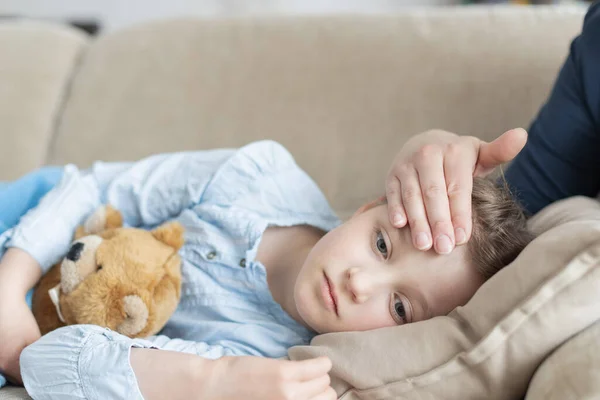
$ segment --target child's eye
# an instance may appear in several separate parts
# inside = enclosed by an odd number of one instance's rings
[[[386,243],[380,230],[377,232],[376,241],[376,247],[379,252],[387,259],[388,255],[388,251]]]
[[[401,297],[394,293],[391,300],[391,311],[393,319],[400,325],[405,324],[408,322],[406,313],[406,309]]]

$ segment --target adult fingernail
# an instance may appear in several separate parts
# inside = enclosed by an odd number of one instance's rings
[[[440,254],[449,254],[452,250],[452,242],[448,236],[446,235],[441,235],[436,238],[436,251]]]
[[[429,235],[423,232],[420,233],[416,235],[416,246],[419,250],[423,250],[428,249],[431,245],[430,238],[429,240]]]
[[[467,239],[465,231],[463,228],[456,228],[455,230],[455,234],[456,244],[459,245],[466,243]]]
[[[404,216],[400,214],[396,214],[393,218],[393,224],[396,226],[403,226],[405,222]]]

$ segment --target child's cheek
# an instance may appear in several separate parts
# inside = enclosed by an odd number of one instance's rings
[[[348,322],[348,330],[353,330],[360,331],[396,326],[396,323],[387,309],[382,306],[382,310],[378,309],[372,309],[374,307],[366,308],[353,316],[352,320]]]

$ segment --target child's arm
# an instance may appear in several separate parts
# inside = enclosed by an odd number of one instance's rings
[[[233,154],[232,150],[205,151],[158,155],[147,158],[136,163],[98,163],[88,172],[80,172],[73,166],[67,166],[59,183],[42,199],[37,207],[29,211],[15,228],[5,233],[0,248],[0,256],[5,252],[20,253],[20,257],[8,257],[8,253],[2,260],[2,272],[0,279],[0,314],[0,374],[5,373],[15,382],[20,383],[18,356],[24,347],[40,336],[25,302],[25,294],[37,281],[42,273],[46,271],[68,251],[76,227],[102,202],[110,202],[121,211],[128,223],[132,225],[154,225],[175,216],[184,209],[199,202],[204,189],[216,171]],[[15,187],[15,196],[25,200]]]
[[[305,400],[333,400],[337,398],[335,391],[329,386],[331,380],[327,374],[331,367],[329,359],[323,357],[304,361],[292,361],[278,360],[256,357],[226,357],[215,360],[211,360],[192,355],[176,352],[134,348],[131,352],[131,363],[137,379],[140,392],[146,400],[178,399],[227,400],[243,399],[248,400],[288,399]]]
[[[270,141],[262,141],[249,144],[239,149],[222,149],[155,155],[134,163],[117,164],[111,163],[95,163],[90,172],[95,178],[101,193],[101,202],[110,204],[121,212],[127,226],[155,226],[179,215],[182,211],[203,203],[213,203],[222,206],[235,203],[241,193],[254,183],[275,179],[281,175],[281,171],[293,169],[302,176],[303,184],[314,185],[313,181],[298,168],[291,154],[280,144]]]
[[[0,371],[14,383],[22,384],[19,363],[19,356],[23,348],[40,338],[40,332],[33,316],[25,301],[25,297],[28,290],[33,287],[41,275],[41,268],[34,259],[22,250],[14,248],[8,250],[0,262]]]
[[[122,213],[128,225],[155,225],[175,216],[185,209],[199,202],[204,190],[221,164],[231,156],[233,150],[214,150],[208,151],[167,154],[150,157],[135,163],[98,163],[88,172],[81,172],[74,166],[65,167],[62,179],[40,202],[38,206],[24,215],[18,225],[9,232],[8,239],[1,246],[0,255],[9,248],[18,248],[29,254],[43,274],[68,251],[76,227],[102,203],[109,202]],[[32,275],[24,269],[15,267],[7,281],[24,280],[28,288],[32,287],[41,275],[37,271]]]
[[[12,248],[18,248],[26,252],[37,261],[42,273],[46,272],[49,268],[65,255],[70,247],[76,227],[99,206],[100,195],[94,178],[83,176],[76,167],[69,165],[64,168],[64,174],[58,185],[42,198],[38,206],[30,211],[22,217],[18,225],[10,231],[9,237],[1,250]]]
[[[130,226],[151,226],[159,224],[177,216],[184,210],[200,202],[205,190],[220,167],[234,154],[235,150],[225,149],[162,154],[149,157],[133,163],[108,163],[98,162],[91,168],[90,173],[95,179],[101,194],[101,202],[109,204],[121,212],[126,224]]]
[[[26,303],[26,293],[37,281],[43,272],[67,252],[76,226],[91,212],[97,207],[99,197],[94,180],[82,178],[74,167],[70,166],[65,169],[65,175],[55,189],[42,199],[38,207],[28,212],[21,220],[20,225],[2,234],[0,269],[0,371],[16,383],[21,383],[19,371],[19,355],[24,347],[39,337],[40,333],[33,316]]]
[[[79,398],[94,399],[117,398],[158,398],[241,399],[268,399],[267,393],[275,393],[279,390],[302,390],[306,395],[298,399],[314,399],[317,394],[328,390],[329,382],[326,376],[331,364],[323,360],[303,363],[287,362],[250,357],[221,357],[225,355],[238,353],[237,349],[179,340],[168,341],[163,335],[152,340],[131,339],[110,330],[90,325],[74,325],[55,330],[26,348],[21,355],[22,376],[25,386],[32,398],[58,399]],[[157,344],[164,345],[167,350],[155,349]],[[209,361],[210,357],[220,358],[216,361]],[[304,368],[309,370],[304,374],[300,373]],[[265,382],[276,384],[268,387]],[[270,398],[286,399],[278,396]]]

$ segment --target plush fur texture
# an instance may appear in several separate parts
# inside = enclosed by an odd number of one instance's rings
[[[164,224],[152,231],[122,227],[122,217],[118,211],[109,206],[103,206],[88,219],[85,224],[77,229],[73,248],[61,263],[55,265],[40,280],[33,296],[33,313],[43,334],[67,324],[91,324],[107,327],[130,337],[145,337],[157,333],[165,324],[175,310],[180,299],[181,281],[181,261],[178,252],[184,241],[183,226],[174,222]],[[61,321],[47,291],[60,284],[59,307],[66,323]]]

